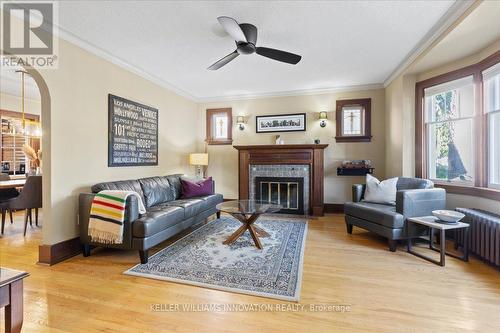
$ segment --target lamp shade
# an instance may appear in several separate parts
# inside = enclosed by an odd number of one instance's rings
[[[193,153],[189,155],[189,164],[192,165],[199,166],[197,165],[207,166],[208,164],[208,154],[206,153]]]
[[[239,124],[244,124],[245,122],[244,116],[237,116],[236,123]]]
[[[326,120],[327,118],[327,112],[325,111],[323,111],[319,113],[319,120]]]

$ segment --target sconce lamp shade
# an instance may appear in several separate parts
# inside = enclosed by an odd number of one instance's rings
[[[325,111],[323,111],[319,113],[319,120],[324,120],[328,119],[327,116],[327,112]]]
[[[190,165],[199,166],[207,166],[208,164],[208,154],[206,153],[193,153],[189,155],[189,163]]]

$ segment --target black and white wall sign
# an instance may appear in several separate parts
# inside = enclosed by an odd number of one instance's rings
[[[112,167],[125,166],[137,166],[158,165],[158,109],[154,108],[119,97],[109,94],[108,101],[109,124],[108,133],[109,137],[108,146],[108,166]]]

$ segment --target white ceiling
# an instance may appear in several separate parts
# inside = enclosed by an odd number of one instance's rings
[[[21,68],[10,67],[0,66],[0,92],[10,95],[17,96],[21,96],[21,87],[22,83],[21,74],[14,71]],[[40,100],[40,95],[39,90],[34,80],[30,75],[25,75],[25,98],[35,100]],[[1,105],[1,98],[0,100],[0,107]]]
[[[98,1],[64,1],[59,3],[59,19],[61,37],[166,85],[183,94],[197,100],[214,100],[231,97],[254,96],[325,90],[379,84],[383,83],[421,41],[443,18],[455,1],[444,1]],[[274,61],[257,55],[241,56],[218,71],[208,71],[206,67],[236,49],[234,43],[218,24],[216,18],[221,15],[232,16],[241,23],[250,22],[258,27],[257,45],[280,49],[302,55],[302,61],[295,66]],[[6,86],[2,71],[2,92]],[[11,82],[9,90],[15,91],[15,85]]]
[[[152,76],[199,100],[215,99],[229,96],[274,94],[275,93],[335,88],[382,83],[448,10],[455,1],[225,1],[65,1],[60,3],[59,21],[62,28],[61,36],[75,42],[75,38],[99,53],[109,54],[120,61]],[[296,66],[277,62],[257,55],[241,56],[218,71],[208,71],[206,67],[236,49],[234,43],[229,36],[225,36],[216,19],[220,15],[232,16],[241,23],[248,22],[257,26],[259,35],[257,45],[281,49],[302,55],[302,61]]]

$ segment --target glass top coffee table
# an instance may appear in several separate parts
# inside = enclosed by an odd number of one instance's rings
[[[243,225],[224,241],[223,244],[228,245],[235,241],[247,230],[248,230],[257,248],[262,250],[262,246],[259,237],[267,237],[270,235],[261,228],[254,225],[260,215],[264,214],[277,212],[282,209],[281,205],[255,200],[235,200],[221,203],[216,206],[218,210],[229,214],[239,220]]]

